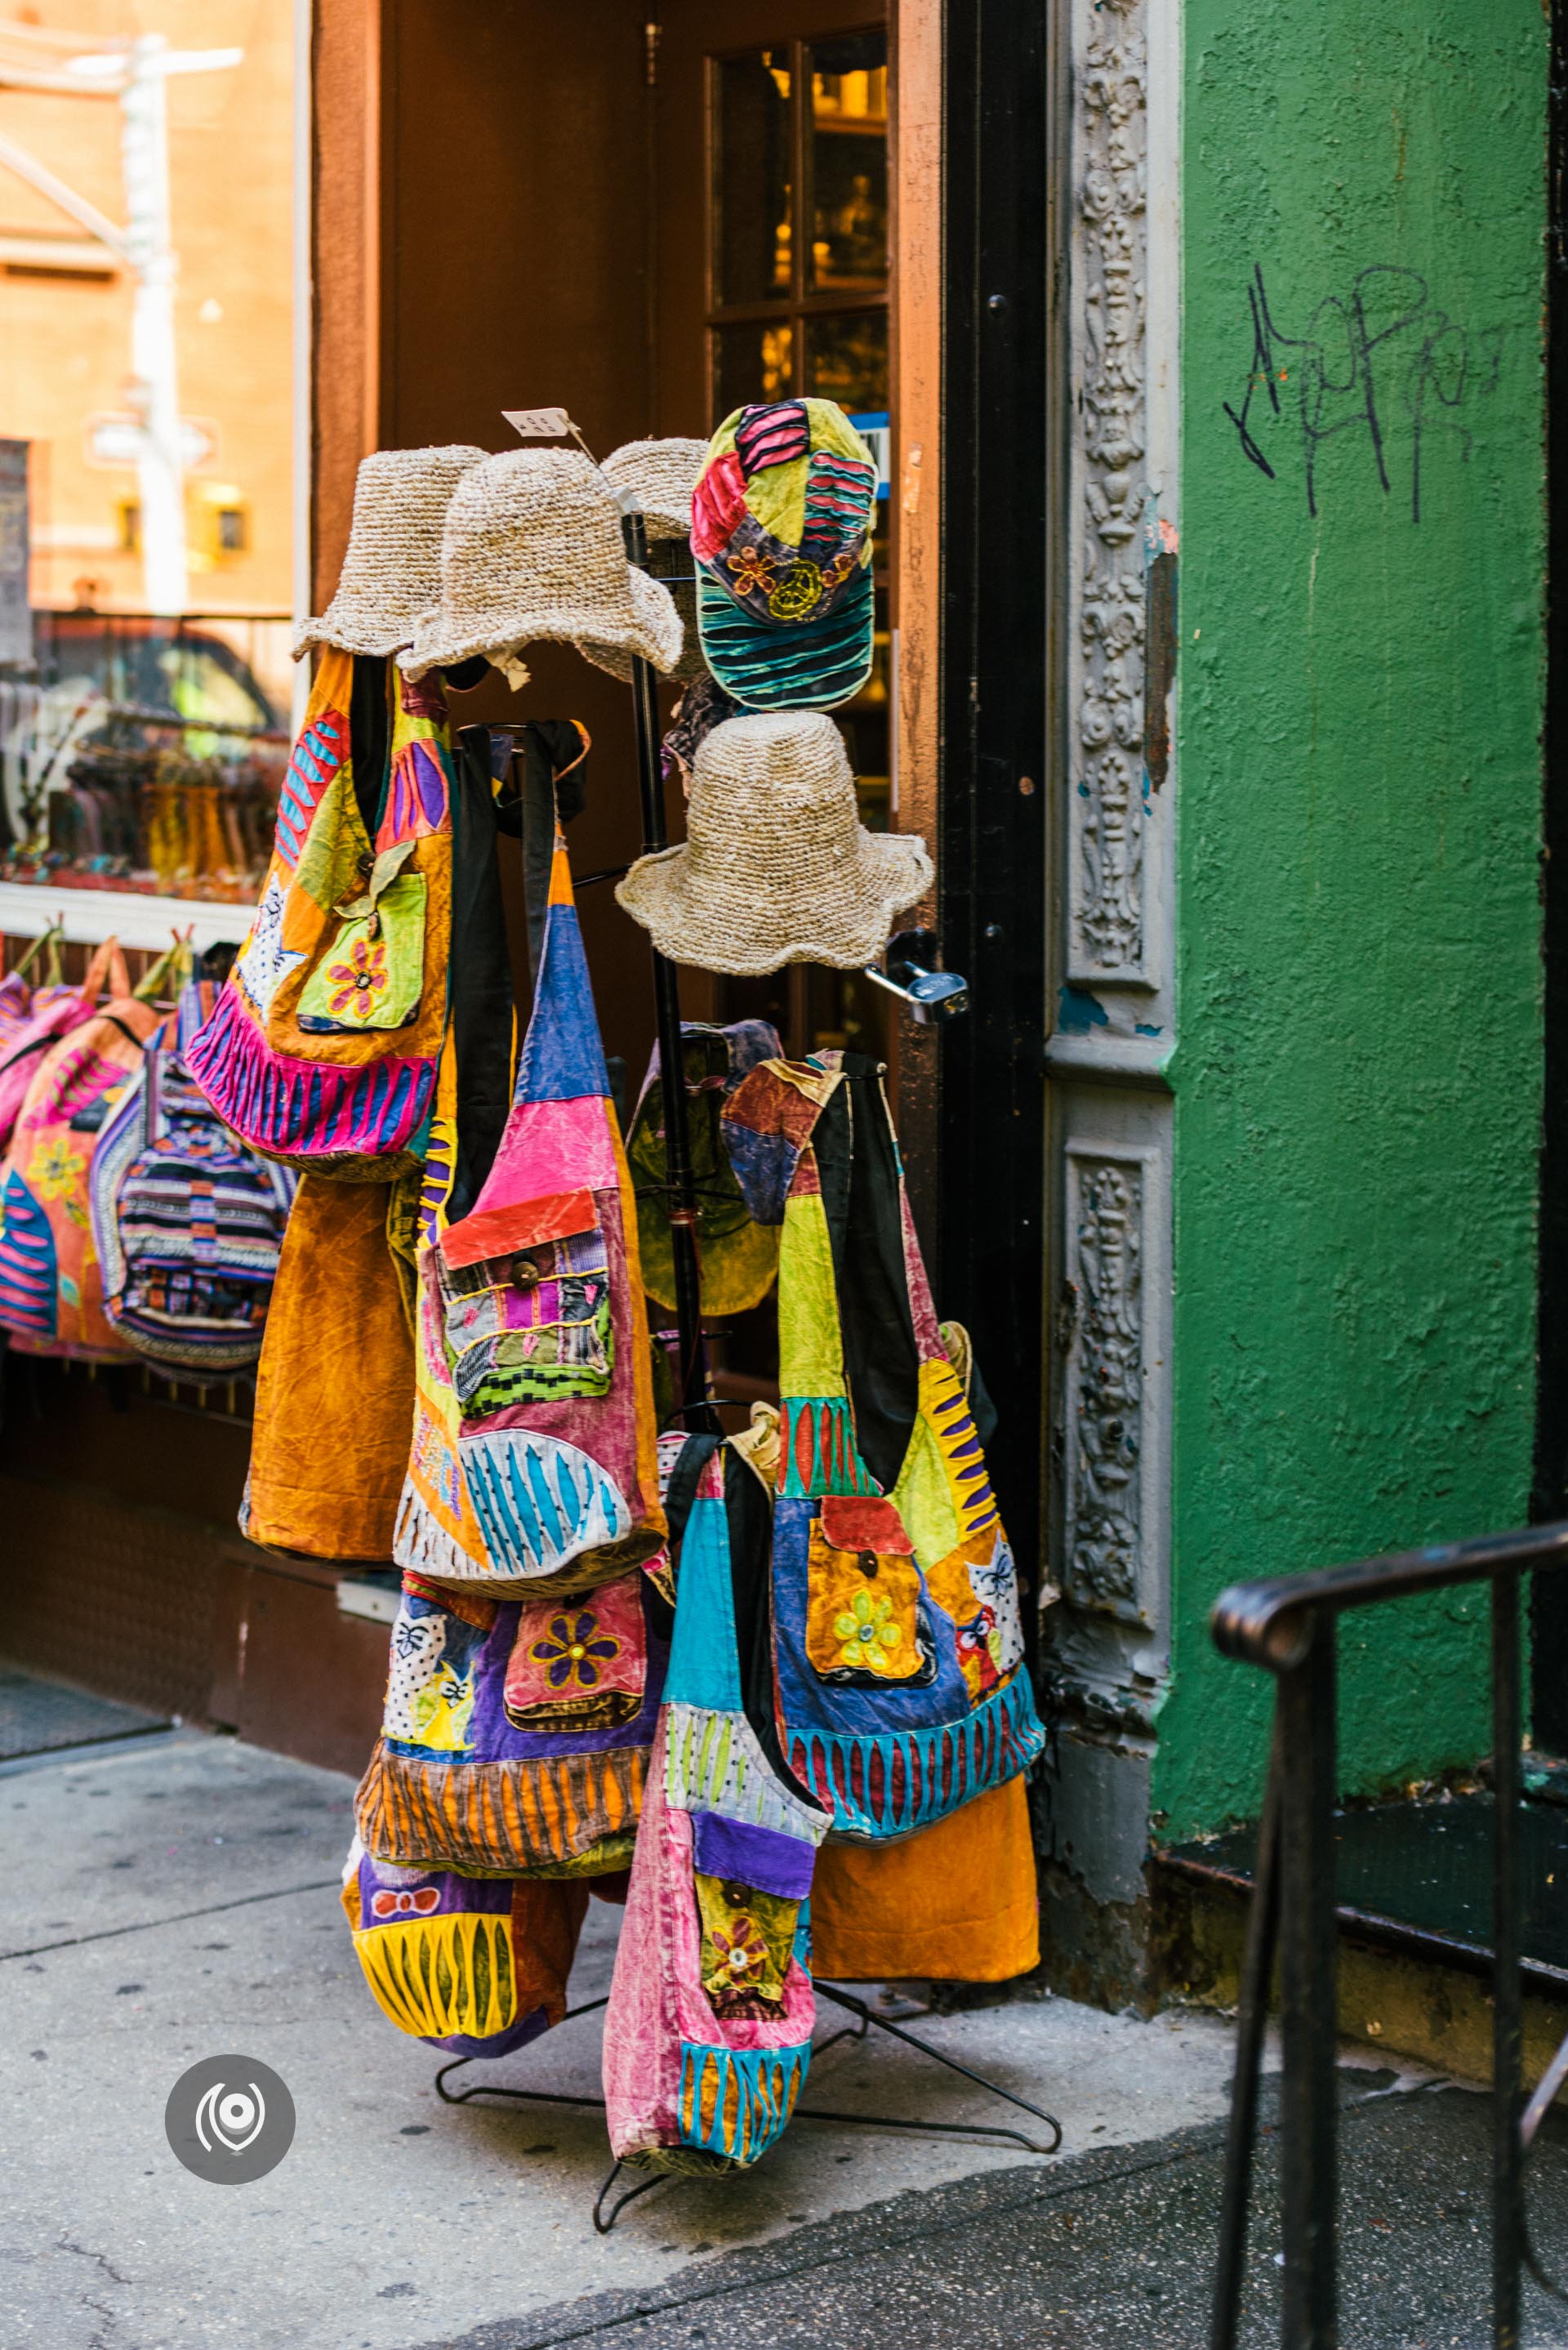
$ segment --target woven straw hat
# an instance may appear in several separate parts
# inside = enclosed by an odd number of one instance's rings
[[[298,660],[313,646],[323,643],[351,653],[387,655],[411,641],[417,619],[440,594],[441,532],[454,491],[463,473],[483,462],[487,452],[476,446],[452,445],[423,449],[379,452],[363,459],[358,472],[350,535],[336,592],[324,616],[305,620],[295,634],[294,657]]]
[[[696,587],[689,547],[683,541],[665,538],[650,542],[649,565],[651,576],[666,584],[682,624],[682,647],[675,662],[662,672],[685,686],[709,674],[699,631]],[[632,673],[630,653],[618,647],[585,640],[577,648],[588,661],[624,682],[629,682]]]
[[[463,476],[451,503],[443,532],[439,602],[421,615],[400,666],[415,676],[477,656],[493,660],[535,640],[591,641],[641,654],[665,671],[674,666],[681,650],[682,624],[668,590],[627,563],[616,497],[599,470],[581,452],[526,447],[491,457]]]
[[[692,494],[707,457],[707,443],[693,438],[646,439],[623,445],[604,462],[601,471],[617,492],[632,494],[645,515],[648,540],[690,539]]]
[[[618,900],[650,934],[658,950],[670,960],[732,975],[760,975],[794,962],[814,962],[846,969],[862,966],[882,952],[898,913],[918,901],[932,882],[933,868],[923,841],[914,836],[868,833],[859,823],[852,773],[839,730],[825,712],[745,713],[714,727],[696,752],[688,811],[688,843],[639,859],[617,889]]]
[[[682,683],[691,683],[708,671],[699,638],[695,584],[689,544],[692,493],[706,459],[706,444],[694,439],[642,440],[623,446],[606,460],[601,471],[618,492],[633,494],[645,515],[652,576],[683,575],[670,589],[684,631],[681,653],[668,674]],[[631,678],[631,656],[622,649],[583,640],[577,648],[590,662],[627,683]]]

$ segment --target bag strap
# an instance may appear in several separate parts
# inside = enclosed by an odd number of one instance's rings
[[[107,991],[112,1001],[130,995],[132,991],[124,954],[117,936],[112,936],[99,944],[88,963],[80,992],[82,1002],[88,1013],[96,1010],[99,994]]]
[[[160,1028],[147,1043],[144,1053],[143,1119],[144,1149],[161,1139],[166,1125],[161,1081],[164,1053],[164,1030]]]
[[[9,975],[21,979],[25,978],[47,945],[50,946],[57,960],[57,948],[56,942],[60,935],[60,926],[56,923],[48,926],[45,931],[36,937]]]
[[[145,1055],[151,1048],[150,1041],[138,1035],[130,1026],[112,1012],[104,1012],[97,1015],[119,1031],[121,1035],[140,1052]],[[154,1032],[155,1035],[161,1032]]]
[[[172,943],[153,962],[133,992],[137,1001],[155,1002],[165,987],[177,995],[193,964],[193,951],[191,944],[191,931],[172,934]]]
[[[703,1433],[688,1436],[670,1474],[664,1498],[670,1559],[677,1561],[703,1471],[714,1456],[721,1440],[717,1435]]]

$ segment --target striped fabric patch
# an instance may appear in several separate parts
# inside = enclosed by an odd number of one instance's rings
[[[356,1794],[356,1825],[361,1840],[379,1863],[487,1875],[514,1875],[562,1866],[606,1846],[605,1866],[614,1870],[626,1864],[618,1840],[639,1817],[649,1751],[638,1745],[587,1754],[490,1762],[448,1763],[394,1752],[381,1741]]]
[[[816,1730],[786,1733],[787,1758],[797,1777],[832,1808],[834,1835],[867,1842],[904,1835],[941,1818],[975,1796],[1018,1775],[1043,1751],[1044,1737],[1026,1674],[1018,1673],[964,1721],[915,1731],[841,1734]]]
[[[744,2165],[753,2164],[780,2135],[789,2120],[810,2064],[810,2041],[800,2045],[772,2050],[745,2050],[683,2042],[678,2108],[681,2138],[687,2144]]]
[[[714,1814],[743,1825],[763,1827],[814,1847],[821,1843],[831,1824],[830,1814],[805,1803],[790,1791],[763,1754],[755,1732],[744,1715],[671,1700],[665,1705],[665,1797],[671,1809]]]
[[[806,456],[810,444],[810,421],[804,401],[795,400],[772,404],[753,404],[746,409],[735,432],[735,448],[745,477],[749,479],[757,472]]]
[[[786,1397],[781,1399],[778,1492],[789,1498],[877,1494],[879,1489],[858,1455],[847,1400],[842,1397],[821,1399]]]
[[[586,1452],[562,1440],[522,1429],[489,1431],[460,1440],[460,1451],[465,1481],[496,1581],[550,1575],[582,1553],[617,1541],[632,1531],[632,1511],[612,1479]]]
[[[867,528],[876,490],[876,467],[822,450],[814,454],[808,466],[805,502],[805,522],[801,548],[824,567],[838,548],[861,537]]]
[[[699,627],[703,653],[716,680],[744,710],[831,709],[854,697],[870,673],[873,649],[873,588],[870,572],[865,568],[826,620],[795,627],[763,626],[750,619],[705,572],[698,570]]]
[[[232,988],[227,988],[186,1052],[187,1066],[211,1106],[226,1125],[253,1149],[306,1168],[326,1161],[374,1160],[368,1180],[393,1171],[385,1162],[409,1145],[424,1119],[435,1092],[436,1066],[431,1058],[384,1056],[363,1067],[306,1061],[275,1051],[251,1020]]]
[[[275,839],[275,855],[291,873],[295,868],[318,804],[348,754],[349,736],[348,719],[334,711],[327,711],[303,731],[292,751],[280,795]]]
[[[920,1367],[920,1405],[936,1438],[963,1538],[998,1526],[999,1513],[981,1443],[961,1384],[948,1359],[944,1357],[927,1360]]]
[[[57,1263],[53,1236],[46,1213],[18,1172],[11,1170],[0,1193],[0,1326],[36,1336],[52,1336],[56,1329]]]

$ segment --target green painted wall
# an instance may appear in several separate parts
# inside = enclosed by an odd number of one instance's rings
[[[1540,0],[1187,1],[1183,140],[1184,318],[1175,1240],[1174,1661],[1154,1785],[1162,1835],[1190,1834],[1257,1809],[1267,1697],[1262,1674],[1218,1658],[1206,1627],[1211,1598],[1231,1581],[1521,1523],[1532,1455],[1534,1207],[1540,1055],[1538,865],[1543,557],[1541,341],[1546,38]],[[1345,1627],[1342,1727],[1346,1789],[1366,1790],[1469,1758],[1486,1747],[1484,1614],[1465,1600],[1419,1605]]]

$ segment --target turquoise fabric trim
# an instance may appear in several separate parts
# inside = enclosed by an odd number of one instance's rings
[[[682,2042],[679,2110],[682,2117],[681,2142],[740,2163],[753,2164],[783,2132],[809,2069],[810,2040],[794,2047],[753,2051]],[[701,2126],[701,2085],[710,2062],[718,2068],[711,2122],[705,2132]],[[733,2126],[726,2130],[725,2116],[733,2098]]]
[[[880,1734],[839,1734],[815,1730],[787,1733],[787,1757],[797,1776],[833,1808],[833,1835],[867,1843],[905,1835],[949,1814],[964,1803],[1020,1773],[1044,1751],[1044,1734],[1025,1670],[1020,1669],[1004,1689],[996,1691],[965,1721],[927,1730]]]
[[[741,609],[700,564],[697,576],[700,638],[704,657],[718,681],[744,710],[833,709],[854,696],[864,684],[871,668],[873,646],[873,586],[869,569],[861,571],[849,592],[826,620],[792,626],[763,624]]]

